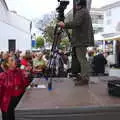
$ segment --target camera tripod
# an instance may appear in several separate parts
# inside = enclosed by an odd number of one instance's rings
[[[51,89],[52,85],[52,79],[56,73],[57,76],[59,73],[59,68],[56,68],[56,63],[57,55],[59,54],[58,51],[58,47],[60,43],[62,33],[66,32],[68,38],[71,42],[71,37],[69,32],[67,32],[69,31],[62,28],[57,25],[56,26],[54,32],[54,40],[52,45],[50,59],[48,67],[49,67],[50,73],[50,78],[48,82],[48,89],[50,87]],[[61,55],[60,57],[61,61],[63,61]]]

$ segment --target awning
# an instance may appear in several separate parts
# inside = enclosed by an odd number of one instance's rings
[[[112,37],[103,38],[105,39],[103,40],[120,40],[120,34]]]

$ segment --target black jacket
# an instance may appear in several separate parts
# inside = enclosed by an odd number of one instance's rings
[[[100,54],[96,55],[93,59],[93,62],[92,63],[94,67],[93,68],[95,73],[104,73],[105,71],[105,65],[107,64],[107,60],[105,58],[102,54]]]

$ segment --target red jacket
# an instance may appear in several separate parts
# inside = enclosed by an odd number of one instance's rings
[[[26,59],[22,59],[21,61],[21,65],[28,66],[28,61]]]
[[[17,69],[13,70],[9,70],[6,72],[1,73],[0,76],[0,107],[2,111],[6,112],[8,109],[8,105],[9,107],[10,101],[12,96],[19,96],[24,93],[25,89],[25,87],[29,84],[28,80],[20,69]]]

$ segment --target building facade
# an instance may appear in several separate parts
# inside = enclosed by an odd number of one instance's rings
[[[120,9],[120,1],[113,3],[105,6],[101,8],[104,12],[104,33],[116,33],[120,32],[120,17],[119,13]]]
[[[14,12],[9,11],[9,10],[6,4],[5,0],[0,0],[0,51],[4,51],[19,50],[23,51],[28,50],[32,49],[31,48],[31,21],[26,19],[27,18],[22,17],[18,15]]]
[[[103,25],[104,19],[104,12],[99,8],[92,8],[90,12],[92,21],[93,29],[94,29],[94,33],[99,33],[104,31],[104,23]]]

